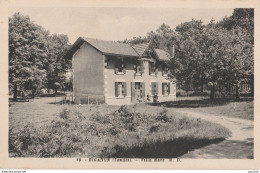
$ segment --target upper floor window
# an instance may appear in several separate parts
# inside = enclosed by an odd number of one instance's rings
[[[157,75],[158,71],[158,70],[154,62],[149,62],[149,74],[151,75],[155,75],[153,74]]]
[[[125,97],[127,94],[127,89],[126,82],[115,82],[115,97]]]
[[[126,64],[123,59],[124,58],[119,58],[121,59],[117,59],[115,63],[115,73],[118,74],[125,74],[126,72]]]
[[[162,75],[165,76],[168,74],[169,69],[166,65],[162,65]]]
[[[136,62],[134,65],[135,74],[138,75],[142,75],[143,72],[144,74],[144,67],[143,62]]]
[[[170,83],[162,83],[162,95],[169,95],[170,93]]]

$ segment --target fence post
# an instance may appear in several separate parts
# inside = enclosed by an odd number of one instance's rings
[[[89,96],[87,96],[88,104],[89,106]]]

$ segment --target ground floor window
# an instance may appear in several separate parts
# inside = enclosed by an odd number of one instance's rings
[[[115,96],[118,97],[125,97],[127,95],[127,91],[126,82],[115,82]]]
[[[152,82],[151,85],[151,95],[158,95],[158,83],[156,82]]]
[[[169,95],[170,93],[170,83],[162,83],[162,95]]]

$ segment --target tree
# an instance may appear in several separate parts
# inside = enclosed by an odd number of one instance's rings
[[[240,98],[239,90],[239,86],[242,81],[248,80],[253,73],[253,49],[252,40],[247,38],[252,34],[248,30],[237,26],[235,28],[227,29],[219,24],[215,24],[214,20],[205,26],[203,26],[201,21],[192,20],[191,22],[187,22],[176,27],[177,34],[175,37],[175,55],[173,59],[173,66],[175,74],[179,80],[182,80],[187,83],[195,84],[199,81],[210,84],[211,90],[210,98],[213,100],[216,86],[236,86],[236,99]]]
[[[33,95],[37,88],[42,87],[46,78],[45,74],[45,70],[43,68],[43,61],[45,61],[47,56],[46,53],[46,49],[47,37],[49,33],[39,26],[30,21],[30,18],[27,16],[20,15],[20,13],[16,13],[11,17],[9,19],[9,87],[13,89],[13,97],[15,102],[17,98],[17,91],[18,89],[22,90],[26,88],[31,90]],[[41,82],[34,80],[35,79],[41,79]]]
[[[236,89],[236,98],[239,99],[239,85],[238,83],[242,81],[251,82],[252,86],[252,97],[254,94],[254,62],[253,58],[254,46],[254,9],[252,8],[237,8],[239,9],[234,9],[232,16],[223,18],[217,25],[226,29],[236,34],[237,37],[240,37],[239,41],[240,45],[240,50],[242,50],[239,55],[240,55],[240,59],[238,59],[238,61],[243,67],[239,68],[242,70],[236,70],[235,74],[236,84],[237,84]],[[242,74],[238,72],[242,72],[244,74]]]
[[[17,95],[17,90],[30,90],[33,97],[38,90],[42,88],[54,89],[56,93],[60,86],[64,90],[64,82],[66,82],[66,73],[68,69],[71,69],[71,61],[64,58],[64,54],[68,49],[69,45],[67,36],[62,34],[59,35],[57,34],[50,35],[49,32],[42,27],[33,23],[28,16],[24,16],[19,13],[15,13],[12,17],[9,18],[9,87],[13,92],[14,101],[16,101]]]
[[[57,94],[57,90],[60,89],[65,89],[64,84],[66,81],[66,73],[70,68],[71,70],[72,65],[70,60],[64,58],[66,51],[69,49],[68,38],[67,36],[62,34],[58,35],[59,34],[54,34],[49,37],[48,52],[48,60],[46,64],[45,63],[45,67],[47,70],[48,83],[47,85],[49,89],[51,89],[55,90],[55,94]]]
[[[149,32],[146,37],[135,37],[131,40],[127,41],[131,43],[142,43],[146,41],[156,48],[160,48],[171,53],[174,44],[174,54],[170,64],[171,77],[176,78],[182,85],[191,86],[201,86],[201,91],[203,91],[203,84],[209,84],[211,88],[210,98],[213,100],[214,98],[216,87],[227,89],[234,86],[236,87],[236,99],[240,98],[239,87],[240,83],[253,81],[254,77],[254,62],[253,58],[254,42],[254,9],[234,9],[232,16],[223,18],[220,22],[216,23],[213,19],[208,24],[204,25],[202,21],[193,19],[189,22],[182,23],[173,30],[167,25],[163,24],[155,31]]]
[[[187,87],[193,85],[193,86],[202,85],[205,83],[205,57],[202,56],[202,50],[200,49],[203,45],[203,39],[202,34],[205,27],[201,22],[203,21],[193,20],[192,21],[183,23],[177,26],[175,30],[176,32],[173,39],[173,43],[175,47],[175,53],[173,57],[171,62],[172,72],[177,78],[180,84]]]

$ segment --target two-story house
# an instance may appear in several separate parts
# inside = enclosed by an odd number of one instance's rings
[[[152,101],[154,95],[158,96],[158,101],[168,101],[176,99],[176,83],[169,80],[167,75],[168,71],[167,63],[170,61],[170,54],[160,49],[155,49],[147,44],[142,44],[132,45],[124,43],[79,37],[65,56],[72,59],[73,77],[73,94],[75,103],[83,103],[87,102],[87,97],[90,96],[95,95],[103,97],[105,102],[110,105],[127,105],[148,100]]]

